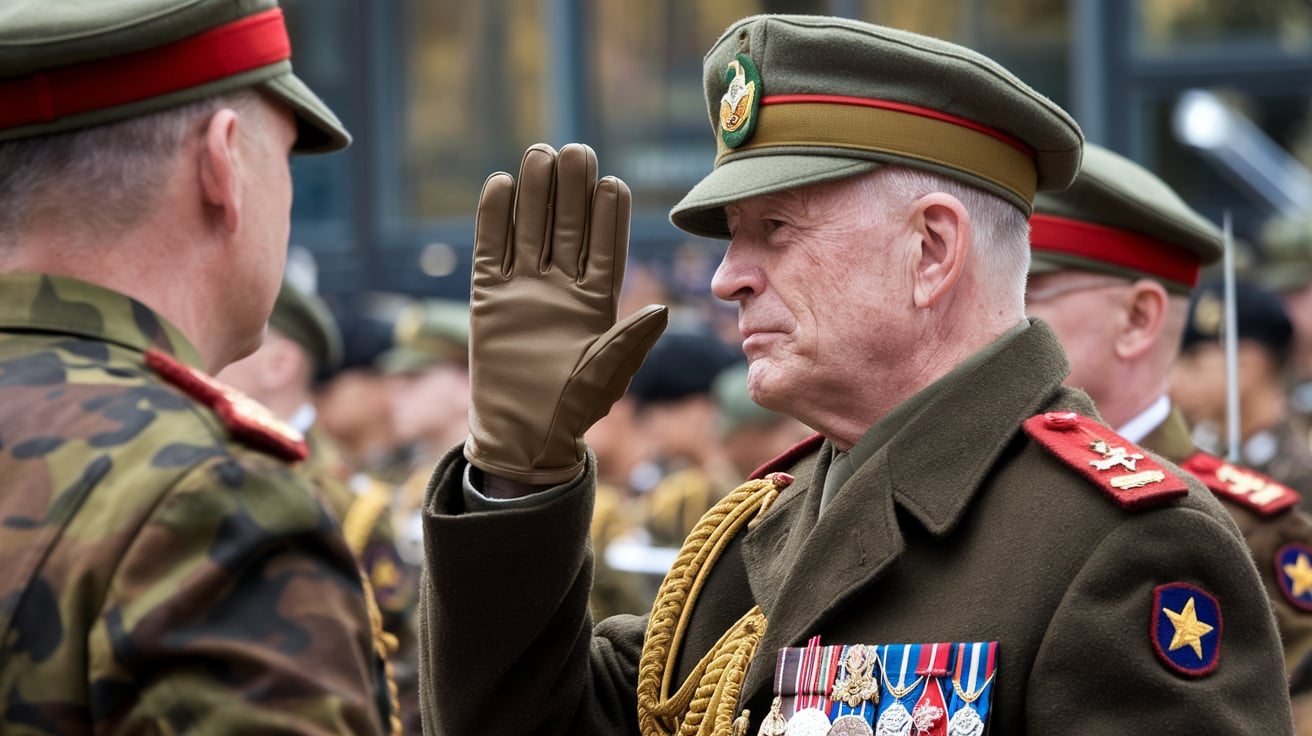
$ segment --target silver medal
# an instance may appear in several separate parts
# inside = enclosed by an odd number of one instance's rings
[[[979,715],[972,706],[965,706],[952,715],[948,725],[948,736],[981,736],[984,730],[984,724]]]
[[[875,736],[910,736],[913,721],[910,714],[902,703],[894,702],[881,714],[874,730]]]

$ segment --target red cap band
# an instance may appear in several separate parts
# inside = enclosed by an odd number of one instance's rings
[[[1047,215],[1036,214],[1031,217],[1031,243],[1034,250],[1075,256],[1137,271],[1193,288],[1199,281],[1201,260],[1189,250],[1128,231]]]
[[[202,85],[285,60],[292,56],[281,8],[273,8],[170,44],[108,59],[100,59],[0,82],[0,128],[12,128],[49,122],[61,118],[137,102]]]
[[[814,94],[788,94],[762,97],[761,105],[810,102],[851,105],[891,110],[946,122],[979,132],[1001,141],[1020,151],[1030,158],[1034,157],[1034,150],[1019,140],[1002,132],[960,117],[932,109],[885,100],[836,95]]]

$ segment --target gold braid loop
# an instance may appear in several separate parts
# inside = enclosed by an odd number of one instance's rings
[[[724,498],[703,516],[686,539],[672,567],[659,588],[649,621],[639,665],[637,692],[639,725],[643,736],[689,736],[730,733],[745,674],[768,621],[756,605],[727,631],[699,662],[676,693],[670,695],[676,660],[695,605],[710,571],[738,532],[765,512],[783,486],[773,477],[746,483]]]
[[[390,703],[390,711],[387,726],[389,736],[401,736],[403,729],[400,713],[398,687],[395,681],[391,656],[400,646],[397,638],[383,629],[383,621],[381,612],[377,604],[372,586],[362,569],[360,575],[367,609],[373,636],[373,645],[377,656],[381,659]]]

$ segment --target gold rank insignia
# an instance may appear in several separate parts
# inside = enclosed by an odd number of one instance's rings
[[[151,350],[146,352],[146,364],[163,378],[194,399],[214,410],[234,438],[250,446],[291,462],[303,461],[308,455],[308,448],[303,434],[276,418],[266,407],[236,389],[221,382],[201,371],[186,365],[162,352]]]
[[[1096,484],[1122,507],[1130,510],[1144,508],[1187,494],[1188,488],[1182,480],[1166,470],[1143,451],[1098,421],[1073,412],[1049,412],[1029,418],[1022,424],[1026,433],[1053,454]]]
[[[1273,479],[1252,470],[1235,466],[1219,458],[1200,451],[1180,464],[1181,468],[1198,478],[1220,498],[1239,504],[1264,517],[1274,516],[1296,506],[1301,499],[1297,492]]]

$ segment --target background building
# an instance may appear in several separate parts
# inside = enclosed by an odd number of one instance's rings
[[[295,159],[296,200],[291,239],[316,257],[319,290],[341,315],[352,313],[361,295],[377,292],[467,298],[475,203],[483,181],[494,170],[515,171],[523,148],[534,142],[586,141],[597,149],[604,171],[630,183],[635,199],[631,262],[645,265],[680,296],[703,297],[723,245],[687,237],[666,221],[668,208],[709,169],[714,149],[701,89],[701,56],[731,21],[755,12],[809,12],[856,17],[937,36],[976,48],[999,61],[1074,114],[1089,137],[1157,171],[1191,203],[1218,223],[1229,209],[1239,238],[1253,238],[1278,207],[1312,207],[1312,199],[1282,203],[1262,186],[1289,189],[1293,184],[1259,180],[1267,174],[1234,171],[1235,160],[1253,160],[1232,128],[1212,132],[1215,144],[1231,147],[1231,161],[1180,141],[1174,114],[1185,92],[1204,89],[1279,146],[1275,153],[1312,163],[1312,2],[1301,0],[679,0],[645,3],[615,0],[284,0],[296,54],[296,70],[335,108],[356,136],[356,145],[341,155]]]

